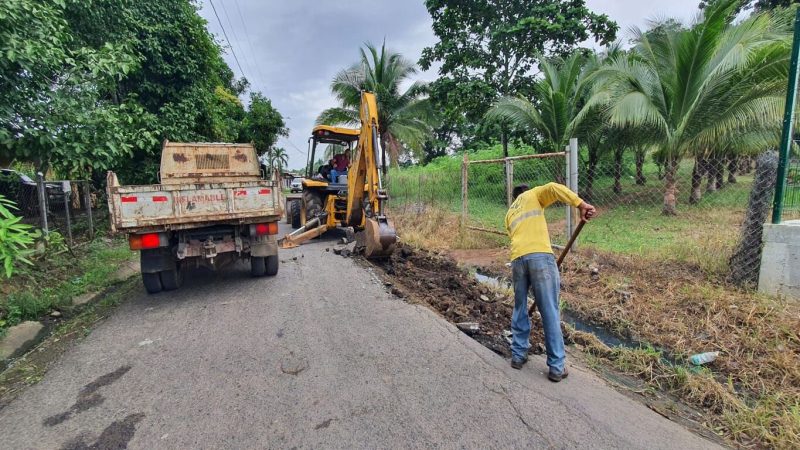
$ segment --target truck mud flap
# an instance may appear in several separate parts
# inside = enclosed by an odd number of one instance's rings
[[[264,257],[276,255],[278,254],[278,248],[276,236],[270,235],[268,236],[263,236],[254,238],[250,245],[250,255],[256,257]]]
[[[154,273],[171,270],[174,270],[176,266],[175,260],[169,248],[157,248],[159,249],[145,250],[140,251],[140,257],[141,273]]]

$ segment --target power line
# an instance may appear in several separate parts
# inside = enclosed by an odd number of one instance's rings
[[[245,72],[243,70],[234,50],[233,46],[228,38],[227,34],[221,20],[213,3],[213,0],[209,0],[209,2],[221,28],[226,41],[228,45],[231,50],[232,55],[242,75],[242,76],[246,78]]]
[[[246,41],[250,50],[251,58],[256,68],[256,70],[263,85],[266,80],[266,77],[264,77],[259,61],[251,41],[249,37],[249,33],[239,5],[238,0],[234,0],[234,4],[236,8],[245,35]]]
[[[224,1],[220,3],[222,14],[225,17],[231,31],[232,36],[234,37],[234,41],[238,44],[241,42],[238,37],[236,30],[236,28],[233,24],[230,18],[230,13],[228,12]],[[247,51],[241,53],[246,66],[248,66],[248,70],[253,76],[255,71],[252,71],[252,66],[248,60]]]

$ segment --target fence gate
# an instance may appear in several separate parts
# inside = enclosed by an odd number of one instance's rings
[[[563,183],[577,192],[577,140],[573,139],[564,152],[527,155],[487,160],[470,160],[465,152],[461,174],[461,221],[464,228],[478,231],[506,235],[504,220],[507,211],[512,202],[512,191],[515,186],[523,184],[533,187],[553,182]],[[564,205],[553,205],[545,211],[552,242],[556,244],[564,244],[568,239],[574,224],[570,221],[574,214],[571,207]]]

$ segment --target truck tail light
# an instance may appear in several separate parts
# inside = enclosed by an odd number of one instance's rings
[[[278,226],[277,222],[272,222],[268,223],[257,224],[253,225],[253,234],[256,236],[273,235],[278,234]]]
[[[144,234],[133,234],[129,236],[129,245],[131,250],[138,250],[158,248],[162,246],[162,237],[160,233],[148,233]]]

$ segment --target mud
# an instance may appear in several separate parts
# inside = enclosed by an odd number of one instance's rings
[[[478,282],[471,273],[461,267],[450,257],[401,245],[389,260],[371,262],[384,271],[386,281],[391,285],[391,292],[407,301],[426,305],[440,314],[451,323],[476,322],[480,325],[480,330],[470,336],[495,352],[504,356],[510,356],[509,345],[503,336],[503,331],[509,329],[513,305],[513,295],[494,290]],[[531,337],[531,353],[540,353],[544,351],[541,321],[538,315],[534,315]]]

